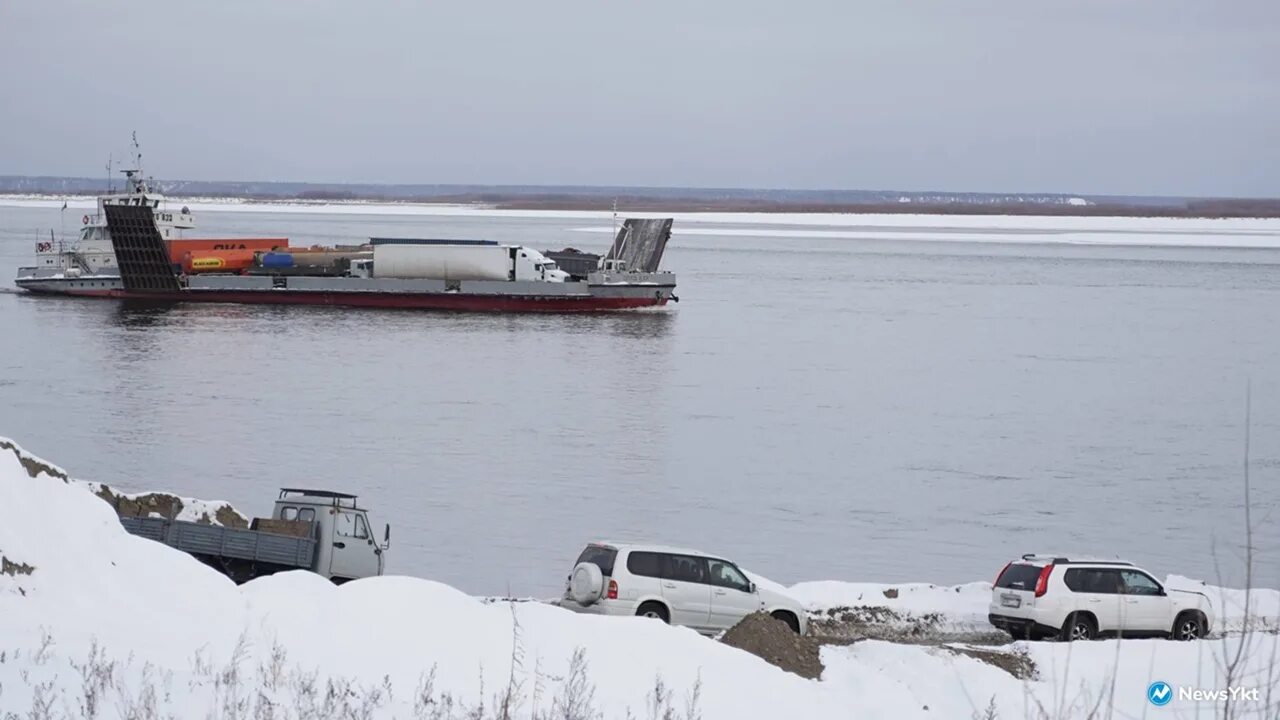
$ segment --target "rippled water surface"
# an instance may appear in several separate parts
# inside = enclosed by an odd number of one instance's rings
[[[681,304],[666,311],[594,316],[517,316],[226,305],[131,310],[113,301],[39,298],[0,292],[0,431],[83,477],[121,486],[221,499],[265,515],[279,486],[322,486],[359,492],[379,524],[393,524],[393,570],[439,579],[475,593],[555,594],[583,542],[598,539],[649,539],[717,551],[782,582],[818,579],[956,582],[990,578],[1015,552],[1062,550],[1124,556],[1157,571],[1239,581],[1245,384],[1252,379],[1254,497],[1262,584],[1280,587],[1280,251],[1030,244],[999,221],[975,231],[1013,240],[1000,244],[948,240],[945,217],[910,228],[869,229],[852,238],[836,228],[704,223],[678,225],[665,264],[679,273]],[[298,213],[204,212],[201,235],[288,236],[296,242],[348,242],[375,235],[484,237],[548,248],[607,245],[609,218],[341,215]],[[0,207],[0,267],[5,283],[29,257],[38,227],[59,226],[58,210]]]

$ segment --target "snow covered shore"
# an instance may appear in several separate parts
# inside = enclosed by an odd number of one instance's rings
[[[916,583],[896,584],[820,581],[799,583],[785,590],[810,610],[812,620],[820,625],[826,620],[837,619],[847,611],[870,608],[883,609],[883,613],[853,613],[852,620],[864,630],[867,622],[880,622],[890,634],[895,628],[921,639],[979,639],[999,635],[986,621],[992,586],[990,582],[975,582],[951,587]],[[1240,632],[1244,629],[1246,606],[1254,628],[1280,630],[1280,591],[1269,589],[1255,589],[1249,592],[1210,585],[1178,575],[1170,575],[1164,580],[1168,588],[1200,592],[1209,597],[1215,619],[1214,634]],[[893,636],[887,633],[872,636]]]
[[[361,580],[337,587],[307,572],[292,572],[236,585],[187,555],[123,532],[112,507],[61,471],[0,439],[0,717],[423,717],[504,716],[580,718],[614,717],[790,718],[795,717],[968,718],[992,708],[995,717],[1085,717],[1092,706],[1113,704],[1119,717],[1147,713],[1146,687],[1154,678],[1189,688],[1225,687],[1221,658],[1244,642],[1247,652],[1239,684],[1267,688],[1280,685],[1276,634],[1259,633],[1200,643],[1153,641],[1016,644],[998,652],[1025,655],[1037,669],[1030,680],[955,649],[870,641],[822,649],[825,671],[819,681],[801,679],[737,649],[653,621],[580,616],[541,603],[485,603],[440,583],[402,576]],[[893,599],[882,586],[808,582],[792,589],[814,608],[883,599],[908,612],[937,610],[944,594],[958,614],[976,609],[981,582],[955,589],[899,585]],[[1242,706],[1242,710],[1274,713],[1279,696]]]
[[[868,213],[628,212],[626,217],[673,217],[676,221],[675,238],[700,235],[811,239],[893,239],[906,241],[1182,247],[1280,248],[1280,218],[1198,218],[1087,216],[887,214]],[[581,210],[504,209],[471,204],[309,201],[271,202],[232,198],[185,198],[168,200],[173,207],[185,206],[198,215],[209,213],[259,213],[355,216],[536,218],[600,222],[599,226],[573,227],[573,231],[611,238],[614,231],[610,212]],[[0,207],[58,210],[65,201],[73,212],[96,209],[96,198],[85,196],[63,197],[0,195]]]

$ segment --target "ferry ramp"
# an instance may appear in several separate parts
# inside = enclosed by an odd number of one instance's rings
[[[651,273],[657,272],[672,230],[673,218],[627,218],[621,227],[605,259],[624,261],[628,270]]]

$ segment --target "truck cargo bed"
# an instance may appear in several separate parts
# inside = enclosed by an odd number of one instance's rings
[[[288,567],[311,569],[317,543],[312,533],[305,538],[259,531],[156,518],[121,517],[121,522],[125,529],[132,534],[160,542],[179,550],[195,555],[242,560]]]

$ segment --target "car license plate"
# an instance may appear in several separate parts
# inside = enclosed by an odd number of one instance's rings
[[[1001,595],[1001,604],[1006,607],[1017,608],[1021,606],[1021,598],[1015,595]]]

